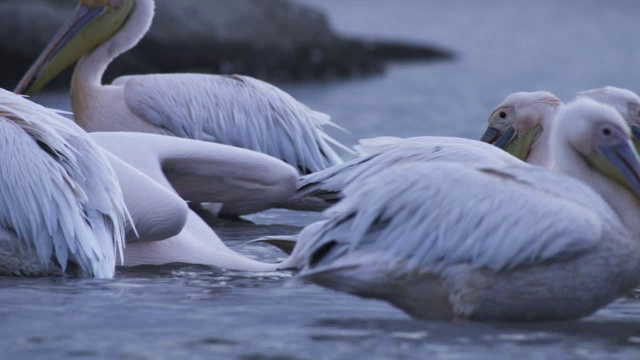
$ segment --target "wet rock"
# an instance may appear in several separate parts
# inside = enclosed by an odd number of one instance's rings
[[[222,1],[183,0],[179,1],[157,0],[156,16],[150,31],[137,47],[115,60],[104,78],[108,82],[116,76],[126,74],[167,72],[241,73],[272,81],[294,81],[368,75],[382,72],[384,59],[444,59],[452,57],[448,52],[421,45],[340,38],[333,31],[323,13],[288,0],[244,0]],[[2,61],[0,68],[0,86],[12,89],[78,3],[74,0],[0,0],[0,54]],[[66,85],[69,81],[69,73],[57,80],[56,85]]]

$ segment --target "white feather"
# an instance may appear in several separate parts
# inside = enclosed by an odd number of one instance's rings
[[[328,169],[302,177],[299,182],[295,198],[316,198],[326,201],[326,207],[342,197],[341,190],[353,183],[356,183],[376,174],[395,164],[416,161],[426,162],[435,161],[448,161],[471,165],[478,164],[494,165],[523,164],[520,160],[497,148],[488,144],[468,139],[426,136],[404,139],[386,137],[373,139],[365,142],[371,144],[376,143],[375,149],[370,147],[371,155],[364,157],[360,157]]]
[[[623,117],[630,126],[640,126],[640,97],[635,93],[627,89],[619,88],[611,86],[606,86],[606,87],[579,92],[577,95],[578,98],[589,98],[598,102],[614,107]]]
[[[360,139],[359,144],[354,146],[354,149],[359,156],[369,156],[382,151],[392,146],[410,139],[403,138],[390,136],[382,136],[378,137],[365,139]]]
[[[358,258],[368,259],[373,257],[383,262],[403,263],[403,272],[417,271],[423,268],[441,269],[460,263],[468,263],[474,267],[501,271],[560,257],[564,258],[577,255],[591,248],[601,236],[601,219],[592,209],[594,202],[604,208],[608,208],[598,196],[581,182],[532,167],[471,167],[458,164],[411,162],[395,166],[345,189],[345,199],[329,210],[330,219],[310,242],[315,242],[315,250],[328,241],[336,241],[347,250],[339,260],[328,258],[326,267],[358,264]],[[527,209],[528,217],[514,216],[512,209]],[[552,211],[555,216],[545,216]]]
[[[115,269],[115,251],[122,251],[123,242],[125,209],[120,188],[114,174],[98,146],[74,123],[54,112],[4,90],[0,90],[0,147],[3,154],[0,170],[0,224],[7,232],[14,232],[21,243],[20,247],[34,249],[43,268],[49,266],[52,255],[64,271],[69,261],[76,262],[87,276],[113,277]]]
[[[368,139],[363,139],[354,147],[361,157],[342,164],[301,178],[296,197],[278,206],[288,208],[312,211],[325,208],[341,198],[341,190],[350,184],[365,178],[382,170],[393,164],[410,161],[447,161],[471,165],[478,164],[523,164],[518,159],[499,149],[477,141],[455,138],[425,136],[406,138],[385,136]],[[556,111],[561,104],[560,100],[552,94],[547,92],[512,93],[500,103],[496,109],[508,109],[509,115],[507,119],[497,118],[506,126],[516,129],[516,138],[526,136],[539,126],[543,131],[533,142],[527,152],[526,162],[550,167],[549,131]],[[493,112],[489,119],[490,127],[496,119]]]
[[[162,75],[130,76],[118,79],[113,83],[124,87],[124,98],[131,111],[140,118],[158,127],[166,129],[175,136],[215,142],[244,148],[268,154],[282,160],[304,172],[314,172],[342,162],[328,143],[339,144],[324,132],[320,126],[331,124],[328,115],[313,111],[283,91],[269,84],[247,76],[224,76],[193,74],[168,74]]]
[[[627,124],[613,108],[583,98],[562,108],[551,131],[551,159],[558,174],[530,165],[492,165],[413,161],[391,166],[377,174],[351,184],[344,189],[345,198],[326,213],[329,219],[299,240],[307,248],[301,276],[325,286],[363,296],[385,299],[416,316],[427,319],[450,319],[457,317],[481,320],[521,320],[572,319],[590,314],[637,284],[640,273],[640,232],[638,203],[640,159],[634,153]],[[626,173],[622,180],[616,172]]]
[[[136,0],[134,5],[103,12],[89,20],[76,12],[66,26],[74,26],[74,31],[63,28],[38,58],[17,87],[18,91],[26,91],[45,68],[58,64],[53,58],[67,50],[83,57],[77,62],[71,84],[72,106],[76,121],[87,131],[122,131],[154,133],[215,142],[241,147],[270,155],[286,162],[304,173],[314,172],[342,162],[332,146],[351,151],[323,131],[322,127],[326,125],[337,127],[327,115],[310,109],[276,87],[256,79],[238,75],[227,76],[196,74],[156,74],[136,76],[125,76],[117,79],[110,85],[102,85],[102,78],[110,63],[121,54],[136,46],[150,28],[154,16],[155,0]],[[86,49],[71,49],[74,45],[87,43],[81,38],[93,38],[86,32],[89,27],[110,33],[110,37],[94,43]],[[126,18],[117,30],[109,28],[113,23],[121,21],[122,17]],[[61,51],[48,51],[55,48]]]

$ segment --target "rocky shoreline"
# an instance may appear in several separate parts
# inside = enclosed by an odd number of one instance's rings
[[[289,0],[250,0],[216,1],[186,0],[174,1],[158,0],[153,27],[137,47],[115,60],[105,76],[106,83],[117,76],[128,74],[161,73],[173,72],[240,73],[275,82],[320,80],[377,74],[383,71],[387,60],[446,60],[454,57],[451,52],[426,45],[390,41],[353,39],[345,38],[335,34],[324,14],[316,10]],[[5,37],[0,44],[0,55],[3,59],[0,68],[0,87],[12,89],[46,44],[69,15],[77,2],[73,0],[5,0],[0,3],[0,34]],[[70,72],[58,79],[52,86],[63,87],[68,85]]]

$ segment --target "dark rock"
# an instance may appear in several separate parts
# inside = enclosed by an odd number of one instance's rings
[[[398,60],[417,59],[426,60],[451,58],[451,53],[427,46],[385,41],[346,39],[337,36],[331,29],[325,16],[318,11],[288,0],[244,0],[222,1],[183,0],[177,1],[157,0],[156,16],[151,30],[138,46],[115,60],[105,75],[105,82],[111,81],[114,77],[127,74],[161,73],[172,72],[240,73],[271,81],[298,81],[368,75],[382,72],[384,59]],[[0,0],[0,36],[4,37],[0,43],[0,55],[3,59],[0,68],[0,86],[10,89],[14,87],[50,39],[70,14],[77,0]],[[53,84],[53,86],[68,86],[70,70]]]
[[[365,47],[367,53],[371,56],[388,61],[403,61],[426,60],[452,60],[455,56],[452,52],[448,50],[430,46],[426,46],[422,44],[409,43],[402,41],[380,40],[353,40],[354,44],[359,44]]]

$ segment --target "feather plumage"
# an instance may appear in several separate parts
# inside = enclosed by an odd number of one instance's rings
[[[345,198],[327,212],[329,219],[307,235],[304,243],[307,251],[300,276],[325,286],[363,296],[385,299],[415,316],[426,319],[447,319],[460,318],[495,321],[573,319],[590,314],[635,286],[640,272],[640,251],[637,202],[640,195],[640,161],[633,149],[627,124],[613,108],[588,100],[578,100],[558,111],[551,138],[551,152],[555,173],[533,166],[411,162],[393,166],[367,179],[350,184],[344,191]]]
[[[64,273],[69,261],[76,263],[87,276],[113,277],[115,269],[115,251],[123,252],[125,209],[119,185],[100,148],[74,123],[54,112],[4,90],[0,90],[0,147],[3,154],[0,172],[0,223],[6,233],[15,233],[15,239],[19,239],[19,247],[27,254],[31,248],[37,254],[39,262],[44,269],[51,267],[52,257]],[[12,239],[3,239],[5,248],[10,248]]]
[[[237,75],[227,76],[196,74],[159,74],[155,75],[127,76],[115,80],[113,84],[124,87],[124,99],[131,112],[141,119],[180,137],[209,141],[240,147],[264,153],[280,159],[297,168],[303,173],[315,172],[342,162],[333,149],[332,145],[348,150],[323,131],[322,126],[333,125],[328,115],[310,109],[283,91],[267,83],[250,77]]]
[[[387,137],[361,141],[361,143],[374,144],[366,149],[367,156],[360,157],[336,166],[300,178],[295,199],[312,198],[319,200],[313,204],[318,208],[322,208],[317,205],[320,201],[324,202],[325,208],[340,200],[343,196],[342,190],[350,184],[355,183],[374,175],[395,164],[414,161],[426,162],[437,161],[447,161],[471,165],[478,164],[494,165],[523,164],[520,160],[497,148],[488,144],[477,141],[458,138],[436,137],[425,136],[405,139]]]
[[[417,162],[395,166],[353,186],[345,188],[345,199],[329,210],[330,219],[310,242],[315,242],[314,249],[319,249],[328,241],[338,242],[336,247],[346,247],[338,259],[330,256],[315,263],[318,269],[358,264],[358,257],[375,258],[381,262],[402,263],[406,273],[425,267],[436,270],[459,263],[469,263],[472,267],[502,271],[559,257],[575,256],[592,247],[601,236],[601,220],[592,208],[595,203],[608,210],[607,205],[585,185],[578,181],[531,167],[488,167],[474,168],[457,164],[434,163],[428,164]],[[526,208],[530,217],[511,216],[505,210],[511,208]],[[552,217],[542,216],[552,211],[557,215]],[[528,196],[534,190],[538,197]],[[541,231],[531,231],[533,226]]]

